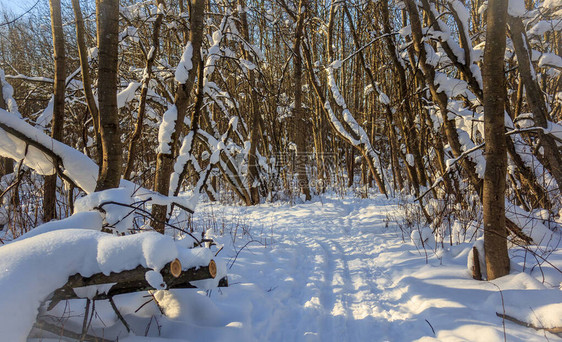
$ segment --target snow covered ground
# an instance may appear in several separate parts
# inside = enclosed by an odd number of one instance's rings
[[[219,244],[213,251],[225,245],[219,254],[229,266],[230,287],[206,291],[191,289],[157,293],[165,317],[152,302],[135,312],[146,300],[141,293],[116,297],[115,302],[131,326],[134,334],[128,335],[107,304],[102,302],[95,304],[98,314],[91,325],[106,335],[119,335],[119,341],[467,341],[554,341],[562,339],[557,335],[524,327],[497,317],[495,312],[504,313],[537,326],[562,327],[562,275],[551,266],[534,267],[536,259],[519,249],[512,251],[514,274],[493,282],[473,280],[467,268],[467,257],[473,243],[462,244],[437,252],[417,248],[409,239],[388,216],[395,217],[401,213],[396,200],[388,200],[381,196],[367,199],[329,195],[303,204],[264,204],[252,207],[228,206],[203,202],[197,207],[194,223],[195,227],[207,229]],[[81,323],[84,305],[83,301],[75,300],[59,309]],[[556,250],[548,259],[555,267],[562,270],[562,253]],[[0,308],[0,316],[9,315]],[[51,341],[38,338],[33,341]]]
[[[216,227],[228,226],[248,229],[253,238],[267,245],[250,243],[241,251],[229,272],[231,287],[213,292],[201,309],[204,314],[197,320],[197,336],[189,335],[188,340],[307,341],[504,341],[504,326],[508,341],[562,340],[558,336],[520,326],[497,317],[496,312],[505,313],[538,326],[562,327],[562,274],[544,267],[545,284],[540,269],[536,266],[529,275],[532,256],[527,256],[527,273],[518,272],[494,282],[474,281],[466,267],[468,251],[473,244],[462,244],[436,254],[432,250],[425,251],[417,249],[411,241],[402,242],[402,234],[394,222],[387,220],[387,214],[397,215],[396,201],[377,197],[373,199],[339,198],[328,196],[309,203],[294,205],[267,204],[256,207],[226,207],[215,204],[201,204],[196,215],[200,223],[208,222],[210,217],[219,218]],[[560,269],[562,265],[562,257],[559,252],[548,259]],[[182,340],[189,329],[180,328],[171,335]],[[238,249],[248,242],[242,240],[235,243]],[[227,257],[233,257],[236,250],[232,250]],[[512,267],[520,270],[522,263]],[[513,261],[523,261],[519,256]]]

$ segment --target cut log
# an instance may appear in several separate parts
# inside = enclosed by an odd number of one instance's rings
[[[48,307],[49,311],[62,300],[81,298],[75,293],[74,288],[96,285],[110,284],[115,283],[106,293],[97,293],[92,299],[96,300],[107,299],[113,296],[121,294],[151,290],[155,289],[149,284],[145,278],[145,273],[152,270],[143,266],[139,266],[134,269],[106,275],[102,273],[98,273],[88,277],[77,274],[70,276],[66,284],[54,292],[51,298],[51,302]],[[178,288],[192,288],[191,281],[210,279],[215,279],[217,272],[216,263],[212,259],[209,264],[210,265],[191,268],[186,270],[181,270],[181,265],[177,259],[165,266],[160,272],[164,281],[167,285],[167,289]],[[176,277],[172,272],[176,273],[178,266],[180,267],[180,274]]]
[[[178,278],[181,274],[182,269],[181,262],[176,258],[175,260],[170,263],[170,272],[174,278]]]

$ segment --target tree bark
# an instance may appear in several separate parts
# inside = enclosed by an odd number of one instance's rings
[[[297,22],[295,33],[295,40],[293,50],[293,57],[294,99],[294,107],[292,121],[292,126],[293,132],[291,132],[293,139],[297,148],[296,157],[295,169],[300,190],[307,201],[311,200],[311,196],[306,167],[307,155],[306,150],[307,126],[302,105],[302,61],[301,48],[303,33],[304,20],[306,16],[306,7],[303,0],[300,0],[299,4]]]
[[[193,89],[197,68],[201,63],[201,46],[203,37],[205,0],[191,0],[190,5],[190,32],[189,39],[192,45],[192,70],[190,70],[188,78],[186,82],[182,84],[178,84],[174,100],[177,110],[177,117],[174,128],[174,131],[171,136],[170,153],[159,153],[157,156],[154,190],[164,195],[169,195],[170,180],[170,176],[173,170],[173,165],[177,151],[178,142],[184,125],[184,120],[187,110],[190,94]],[[154,204],[152,214],[155,218],[153,225],[154,230],[164,233],[164,223],[167,218],[167,206],[155,205]],[[193,119],[191,124],[194,125]]]
[[[66,78],[65,53],[65,45],[60,0],[50,0],[50,5],[51,25],[53,41],[54,59],[55,74],[54,81],[54,96],[53,113],[51,129],[51,137],[56,140],[62,141],[64,117]],[[56,194],[57,174],[45,176],[43,203],[43,221],[46,222],[56,218]]]
[[[141,136],[146,108],[146,103],[149,83],[152,77],[152,68],[159,50],[160,41],[160,29],[163,18],[163,12],[159,11],[154,24],[152,38],[152,45],[147,54],[141,89],[141,93],[139,97],[139,105],[137,115],[137,121],[135,125],[135,129],[129,141],[127,160],[123,178],[130,180],[133,169],[134,163],[138,149],[138,142]],[[162,5],[163,6],[162,0],[156,2],[158,7]]]
[[[0,172],[0,178],[5,175],[6,175],[10,174],[14,172],[13,160],[10,158],[4,157],[0,157],[0,167],[2,167],[2,170]],[[0,108],[3,109],[8,110],[4,99],[3,90],[3,85],[1,79],[0,81]]]
[[[76,21],[76,34],[79,57],[84,94],[85,96],[89,114],[92,119],[98,160],[98,164],[101,164],[101,159],[103,155],[101,141],[99,123],[99,112],[93,95],[87,49],[85,41],[85,27],[79,0],[72,0],[72,5]]]
[[[250,137],[250,149],[248,155],[248,189],[250,190],[251,204],[259,204],[260,200],[259,189],[258,183],[260,182],[259,171],[258,167],[259,163],[257,155],[260,135],[259,132],[260,120],[259,101],[257,92],[253,89],[256,85],[255,76],[254,72],[250,70],[248,73],[248,79],[250,87],[251,108],[252,108],[251,114]],[[241,18],[242,36],[249,43],[251,43],[246,12],[240,14]],[[243,52],[245,58],[251,63],[254,63],[254,58],[245,48]],[[247,3],[243,0],[238,0],[240,7],[244,9]]]
[[[103,156],[97,184],[96,191],[118,187],[120,182],[122,165],[122,145],[119,126],[119,120],[117,102],[118,51],[119,17],[119,0],[97,0],[96,12],[98,25],[97,30],[97,41],[99,52],[98,93],[100,129]]]
[[[508,274],[510,269],[510,263],[507,248],[507,237],[505,211],[505,197],[507,162],[507,152],[505,136],[505,94],[504,57],[506,42],[507,0],[489,0],[487,20],[486,42],[483,67],[483,83],[485,142],[485,148],[486,166],[484,178],[483,197],[484,241],[486,267],[489,281]]]

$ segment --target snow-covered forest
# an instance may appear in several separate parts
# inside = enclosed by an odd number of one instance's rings
[[[562,0],[39,0],[20,13],[0,3],[0,341],[553,341],[562,339]]]

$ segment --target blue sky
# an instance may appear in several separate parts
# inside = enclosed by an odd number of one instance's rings
[[[35,4],[36,0],[0,0],[0,7],[3,7],[11,9],[14,13],[16,15],[18,15],[26,11],[30,8]],[[42,1],[49,1],[47,0],[39,0]]]

